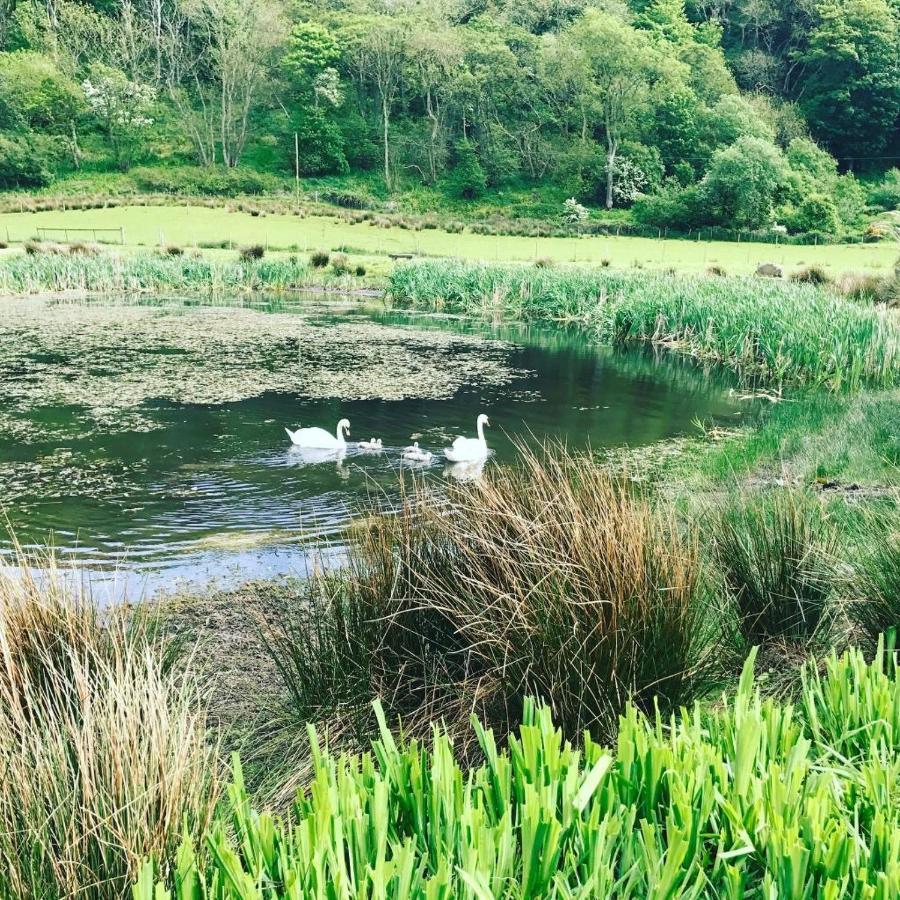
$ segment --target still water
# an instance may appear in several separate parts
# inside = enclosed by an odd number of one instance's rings
[[[93,573],[116,572],[131,592],[298,573],[340,551],[342,529],[360,505],[396,492],[402,448],[415,440],[438,455],[425,470],[437,479],[471,475],[447,467],[438,452],[458,434],[472,435],[479,411],[491,415],[488,442],[495,452],[488,465],[507,465],[515,459],[514,439],[560,440],[575,448],[643,445],[692,431],[694,420],[733,423],[740,414],[728,377],[664,355],[599,347],[577,330],[466,321],[452,317],[391,312],[378,302],[264,299],[210,305],[170,298],[118,301],[5,300],[0,326],[0,506],[18,540],[27,546],[52,545]],[[331,431],[341,416],[351,420],[351,442],[380,436],[386,452],[368,455],[351,444],[342,458],[310,459],[291,447],[283,428],[319,425]]]

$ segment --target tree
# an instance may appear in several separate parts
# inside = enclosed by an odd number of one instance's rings
[[[464,199],[473,199],[481,195],[486,187],[486,178],[473,145],[466,139],[462,139],[455,146],[456,163],[450,181],[453,192],[457,196]]]
[[[655,77],[655,56],[648,37],[614,16],[590,8],[571,30],[571,38],[584,55],[593,86],[593,105],[600,119],[606,144],[606,181],[605,204],[608,209],[614,205],[616,160],[620,144],[633,125],[638,112],[645,104],[649,85]]]
[[[846,158],[876,156],[885,149],[895,132],[900,114],[900,29],[898,13],[884,0],[824,0],[817,6],[819,21],[810,36],[808,49],[801,56],[808,69],[802,81],[801,106],[815,134],[820,137],[836,155]]]
[[[369,17],[363,25],[363,35],[355,43],[352,50],[355,62],[362,76],[374,85],[380,109],[383,156],[383,169],[385,184],[389,190],[393,189],[393,182],[390,155],[390,124],[402,79],[403,70],[407,60],[410,28],[407,21],[401,17],[393,16]]]
[[[132,82],[120,71],[101,64],[94,64],[89,71],[89,76],[83,81],[82,86],[88,106],[99,121],[111,145],[117,165],[125,171],[130,167],[134,153],[142,136],[153,123],[150,113],[156,98],[155,90],[150,86]]]
[[[711,212],[718,221],[725,225],[754,229],[769,225],[772,220],[774,208],[786,185],[789,169],[781,151],[768,141],[757,137],[742,137],[732,146],[716,151],[701,185]]]
[[[272,3],[259,3],[254,0],[185,0],[183,6],[174,9],[167,30],[167,83],[171,99],[180,112],[186,129],[193,139],[202,163],[209,165],[215,162],[217,148],[225,165],[231,168],[238,166],[247,140],[250,117],[268,73],[272,52],[284,38],[285,24],[279,7]]]

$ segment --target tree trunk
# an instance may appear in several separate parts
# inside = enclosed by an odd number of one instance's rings
[[[614,183],[614,169],[617,151],[617,145],[616,141],[608,140],[607,167],[606,192],[605,207],[612,210],[614,201],[613,195]]]
[[[384,172],[385,182],[388,190],[392,190],[390,169],[389,146],[389,109],[386,97],[382,96],[383,130],[384,156]]]

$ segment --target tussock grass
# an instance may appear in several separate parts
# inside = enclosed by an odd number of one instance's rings
[[[833,390],[854,389],[866,385],[887,387],[900,380],[900,328],[893,312],[856,304],[811,284],[782,284],[773,280],[692,278],[648,273],[606,272],[572,268],[546,268],[425,261],[395,268],[388,289],[396,302],[415,306],[446,307],[477,313],[502,308],[520,316],[582,322],[594,329],[602,340],[659,345],[694,357],[712,360],[745,375],[760,376],[770,382],[819,386]]]
[[[431,719],[444,718],[448,728],[463,730],[472,708],[505,731],[521,721],[525,696],[545,696],[566,735],[576,737],[585,729],[611,736],[629,699],[643,708],[672,708],[705,691],[723,669],[718,648],[724,610],[713,607],[695,531],[679,528],[671,510],[665,512],[582,457],[557,451],[537,454],[522,449],[520,466],[499,468],[477,484],[452,486],[443,502],[414,482],[398,514],[372,519],[348,573],[314,581],[295,607],[269,630],[269,650],[287,686],[289,702],[271,739],[281,755],[297,759],[290,740],[306,721],[326,722],[352,744],[361,745],[373,728],[369,703],[376,696],[412,730],[427,731]]]
[[[0,573],[0,896],[25,900],[78,897],[102,900],[124,897],[143,857],[150,853],[169,860],[184,833],[199,836],[210,823],[218,790],[216,751],[207,734],[201,705],[191,683],[178,677],[155,642],[149,624],[115,616],[104,622],[88,598],[67,586],[51,566],[50,574],[39,579],[7,569]]]
[[[825,516],[819,501],[797,491],[777,489],[766,493],[743,497],[713,516],[715,523],[711,538],[726,594],[733,602],[742,636],[749,645],[764,643],[775,639],[806,642],[826,635],[831,622],[832,566],[838,552],[837,533]]]
[[[284,820],[251,807],[238,763],[228,797],[232,836],[223,821],[211,829],[209,860],[198,862],[190,841],[181,848],[179,879],[157,882],[153,860],[144,865],[134,900],[168,897],[167,884],[176,900],[205,896],[234,900],[261,896],[425,898],[630,898],[861,897],[883,900],[900,895],[900,813],[893,801],[900,691],[895,669],[878,661],[868,666],[858,650],[830,658],[823,673],[811,664],[797,707],[761,697],[753,683],[751,654],[735,696],[708,710],[648,716],[629,705],[611,751],[589,737],[577,749],[553,723],[549,707],[525,702],[521,723],[502,748],[494,731],[476,719],[471,727],[482,761],[466,769],[446,728],[436,725],[428,741],[395,738],[378,706],[379,735],[369,752],[337,756],[312,729],[313,777]]]

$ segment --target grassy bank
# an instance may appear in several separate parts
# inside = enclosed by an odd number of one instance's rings
[[[355,220],[351,210],[300,216],[248,206],[239,210],[237,202],[226,209],[213,201],[213,206],[116,206],[93,209],[68,209],[0,213],[0,240],[16,243],[32,238],[39,228],[111,228],[110,240],[119,241],[118,229],[124,229],[126,245],[152,247],[168,242],[185,246],[217,245],[229,241],[236,245],[259,244],[303,253],[319,249],[369,255],[404,254],[500,261],[533,261],[541,258],[596,267],[605,262],[616,268],[672,269],[699,273],[716,264],[730,274],[751,274],[761,262],[772,262],[791,270],[817,264],[836,277],[845,272],[889,273],[898,251],[891,243],[810,246],[602,236],[538,237],[480,234],[469,229],[448,231],[439,221],[429,222],[428,226],[402,227],[371,215]]]
[[[900,850],[887,838],[900,823],[884,791],[897,766],[900,690],[893,658],[878,647],[879,634],[900,624],[900,549],[894,505],[861,516],[852,530],[809,490],[785,489],[700,499],[687,516],[661,490],[639,488],[582,457],[551,450],[437,495],[426,484],[412,484],[402,511],[361,524],[349,569],[299,584],[256,624],[266,665],[248,659],[248,673],[278,680],[279,691],[245,688],[265,699],[241,725],[248,785],[239,769],[216,814],[218,730],[205,731],[204,700],[153,630],[115,621],[103,627],[89,603],[43,585],[2,583],[0,628],[6,679],[0,745],[8,766],[28,749],[0,786],[4,865],[20,882],[11,896],[119,898],[132,878],[138,900],[153,898],[320,896],[452,897],[745,896],[757,884],[780,896],[893,896],[900,873]],[[795,705],[760,697],[747,667],[735,694],[731,686],[757,652],[766,693],[793,697]],[[35,846],[41,848],[39,881],[31,868]],[[820,655],[856,645],[842,660]]]
[[[900,326],[895,313],[852,302],[817,286],[781,283],[772,279],[730,279],[596,271],[582,269],[469,264],[457,262],[421,262],[396,268],[389,280],[389,294],[397,303],[426,308],[445,308],[474,314],[498,309],[513,315],[583,323],[596,331],[601,340],[655,344],[702,359],[713,360],[743,374],[761,377],[768,385],[803,384],[838,390],[869,385],[885,387],[894,384],[900,372]]]

